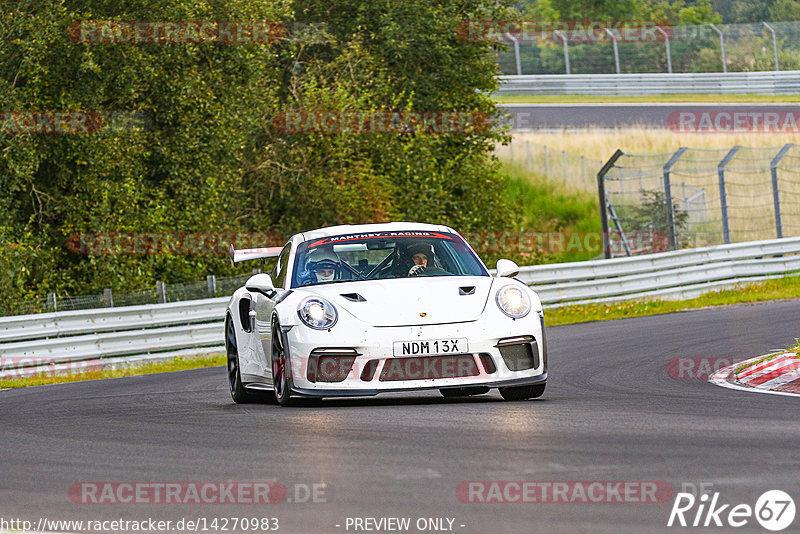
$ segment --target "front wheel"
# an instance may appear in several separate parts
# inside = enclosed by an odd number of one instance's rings
[[[533,385],[499,388],[499,392],[504,399],[510,401],[516,401],[541,397],[545,391],[546,383]]]
[[[282,406],[290,406],[293,402],[290,395],[291,379],[291,367],[288,360],[282,338],[280,326],[276,319],[273,319],[272,328],[272,350],[271,358],[273,377],[273,388],[276,401]]]

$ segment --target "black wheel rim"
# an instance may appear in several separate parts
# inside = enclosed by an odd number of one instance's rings
[[[235,392],[236,386],[238,379],[238,356],[234,331],[232,321],[227,321],[226,336],[227,356],[229,383],[231,392]]]

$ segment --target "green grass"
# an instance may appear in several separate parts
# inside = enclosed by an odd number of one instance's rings
[[[25,378],[0,380],[0,389],[56,384],[60,383],[132,376],[176,371],[207,367],[213,367],[226,365],[226,358],[224,354],[216,353],[208,356],[188,357],[177,357],[170,361],[147,364],[111,370],[101,370],[78,373],[54,374],[43,373],[36,376]]]
[[[510,163],[505,163],[503,170],[510,177],[505,193],[518,208],[520,217],[513,232],[522,239],[509,241],[517,245],[508,250],[499,250],[499,257],[505,257],[524,265],[590,260],[602,253],[601,227],[598,203],[594,193],[568,190],[559,182],[548,180],[543,176]],[[584,238],[590,234],[597,238],[590,242]],[[472,244],[480,254],[481,245]],[[574,236],[579,240],[570,242],[570,238]]]
[[[499,103],[633,103],[716,103],[720,102],[731,103],[789,103],[800,102],[800,95],[766,95],[744,94],[729,95],[709,94],[686,95],[682,94],[626,96],[576,95],[543,95],[532,93],[533,94],[492,95],[492,99]]]
[[[545,309],[546,323],[551,326],[584,322],[606,320],[662,314],[707,307],[775,300],[800,298],[800,275],[793,275],[784,278],[749,284],[743,284],[731,289],[708,293],[697,298],[683,301],[637,300],[605,304],[592,304]]]

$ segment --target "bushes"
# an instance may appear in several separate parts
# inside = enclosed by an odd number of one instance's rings
[[[86,256],[69,253],[65,244],[73,232],[276,232],[286,234],[323,225],[402,219],[446,223],[463,230],[509,226],[514,211],[504,192],[505,180],[490,152],[503,135],[495,130],[458,134],[281,134],[271,121],[276,114],[297,109],[334,111],[459,110],[492,114],[495,108],[484,92],[494,89],[496,65],[490,45],[458,41],[454,28],[463,18],[503,19],[505,9],[488,0],[465,5],[454,0],[394,2],[234,0],[226,3],[175,0],[114,4],[99,0],[64,0],[51,2],[19,2],[0,6],[0,110],[89,110],[104,115],[137,112],[149,119],[145,130],[63,135],[16,134],[0,137],[0,246],[3,299],[9,301],[57,292],[62,295],[93,293],[107,286],[124,292],[152,286],[156,279],[172,282],[201,279],[206,274],[228,275],[231,269],[225,256],[171,254]],[[269,44],[88,44],[69,41],[66,30],[75,20],[278,20],[298,24],[326,22],[325,30],[312,39],[292,38]]]

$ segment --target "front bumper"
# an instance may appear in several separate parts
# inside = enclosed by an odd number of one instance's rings
[[[413,326],[381,327],[339,324],[329,331],[316,331],[299,324],[284,331],[291,371],[289,387],[294,394],[302,396],[371,396],[379,393],[480,386],[495,388],[533,385],[545,383],[547,378],[547,353],[543,318],[532,312],[528,317],[516,320],[496,317],[461,323]],[[393,357],[394,341],[467,338],[468,353],[414,357]]]

